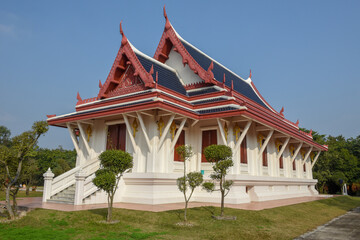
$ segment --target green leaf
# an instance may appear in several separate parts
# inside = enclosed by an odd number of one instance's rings
[[[201,185],[203,181],[203,174],[202,176],[201,172],[191,172],[187,174],[187,180],[189,185],[192,190]]]
[[[210,145],[204,149],[204,153],[205,157],[208,162],[217,162],[223,160],[231,160],[232,158],[232,151],[230,147],[223,145]]]
[[[128,153],[121,150],[107,150],[100,154],[99,158],[103,167],[104,168],[109,170],[113,172],[116,176],[121,175],[126,171],[132,168],[133,166],[133,157]]]
[[[191,158],[193,155],[192,147],[189,145],[180,145],[180,146],[176,148],[177,155],[178,153],[180,157],[183,161],[185,161]]]
[[[207,191],[207,192],[211,192],[215,191],[215,184],[212,182],[206,182],[202,184],[203,189]]]

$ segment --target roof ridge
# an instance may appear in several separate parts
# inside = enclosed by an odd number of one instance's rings
[[[276,113],[276,112],[271,106],[262,96],[258,90],[254,87],[254,83],[251,79],[251,77],[250,77],[247,79],[245,79],[241,77],[237,74],[228,68],[211,57],[192,44],[187,41],[179,35],[173,26],[171,25],[172,28],[178,38],[182,41],[187,44],[195,50],[199,52],[201,54],[208,58],[212,61],[219,65],[240,79],[247,84],[252,88],[254,92],[264,104],[265,105],[272,111]],[[219,81],[221,80],[216,79]]]
[[[160,66],[161,66],[175,73],[177,73],[177,71],[173,68],[153,58],[144,53],[139,50],[129,42],[130,45],[133,50],[136,54],[138,54]]]
[[[183,41],[187,44],[194,48],[194,49],[203,55],[207,57],[212,61],[215,63],[216,63],[228,71],[233,74],[237,77],[244,81],[246,83],[250,85],[252,81],[251,78],[245,79],[241,77],[237,74],[219,62],[208,55],[192,44],[187,41],[179,35],[173,26],[172,26],[175,33],[176,33],[177,37]],[[218,81],[220,81],[219,79]]]

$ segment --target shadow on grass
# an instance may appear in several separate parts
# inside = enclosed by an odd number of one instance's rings
[[[171,213],[175,214],[180,221],[182,221],[183,220],[184,210],[172,210],[174,211],[169,211],[169,213]]]
[[[101,208],[99,209],[92,209],[88,210],[90,213],[101,216],[105,221],[107,217],[108,209],[106,208]]]
[[[106,218],[108,209],[106,208],[99,208],[95,209],[89,209],[88,211],[92,213],[103,217]]]
[[[199,208],[198,209],[198,210],[202,210],[203,209],[207,211],[211,214],[212,217],[213,215],[214,217],[216,208],[212,206],[204,206]]]

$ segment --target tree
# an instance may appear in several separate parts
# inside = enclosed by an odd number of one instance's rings
[[[6,208],[10,219],[15,219],[15,214],[10,202],[10,196],[12,188],[18,184],[21,176],[23,163],[29,159],[34,156],[35,148],[38,140],[41,135],[45,134],[48,130],[48,125],[46,121],[39,121],[34,123],[31,130],[23,133],[19,135],[12,138],[9,146],[1,145],[0,148],[0,164],[5,168],[6,178],[5,182],[6,192]],[[16,202],[16,197],[17,191],[13,193],[13,198]]]
[[[55,149],[39,148],[36,152],[35,158],[37,162],[39,170],[37,172],[35,178],[35,183],[39,185],[43,185],[43,173],[47,171],[48,168],[51,168],[56,178],[56,176],[60,175],[69,170],[75,167],[76,161],[76,157],[77,155],[75,150],[68,150],[62,149],[59,145],[59,147]]]
[[[190,159],[193,155],[192,148],[191,146],[183,145],[180,146],[176,148],[176,152],[180,155],[181,160],[184,162],[184,176],[177,179],[177,183],[179,190],[183,193],[185,201],[184,220],[186,223],[187,219],[187,211],[188,203],[196,187],[200,186],[201,185],[203,181],[203,177],[201,173],[199,172],[191,172],[187,174],[186,173],[186,161]],[[188,197],[187,194],[186,194],[188,190],[189,189],[190,189],[190,193]]]
[[[107,222],[110,222],[112,218],[112,209],[114,197],[120,180],[124,173],[129,170],[133,167],[133,160],[132,156],[128,153],[121,150],[107,150],[102,153],[99,156],[100,161],[101,165],[101,169],[97,170],[95,174],[95,178],[93,180],[94,185],[103,190],[107,193],[108,197],[108,207]]]
[[[317,179],[318,179],[317,188],[318,192],[323,194],[327,192],[325,192],[325,187],[328,181],[331,177],[331,174],[329,170],[323,170],[325,171],[315,172],[314,173],[314,178]]]
[[[10,137],[11,133],[9,129],[4,126],[0,126],[0,145],[2,145],[9,146],[10,142]]]
[[[214,172],[209,176],[213,181],[211,182],[205,182],[202,187],[209,192],[217,191],[221,191],[221,212],[220,216],[223,217],[224,211],[224,199],[228,194],[233,183],[233,180],[226,180],[225,178],[229,169],[229,168],[233,166],[232,155],[232,151],[230,147],[223,145],[210,145],[204,149],[205,158],[209,162],[215,163],[213,167]],[[215,189],[215,185],[214,180],[219,182],[219,189]]]
[[[9,147],[10,145],[10,137],[11,133],[9,129],[4,126],[0,126],[0,155],[6,149],[1,147],[4,146]],[[7,178],[6,175],[5,167],[0,163],[0,190],[3,190],[3,188],[5,184]],[[0,158],[1,160],[1,155]]]
[[[23,170],[21,176],[20,182],[26,185],[26,195],[29,196],[30,187],[33,186],[36,181],[36,176],[38,173],[39,168],[38,167],[38,163],[35,158],[32,158],[27,161],[24,162],[23,166]]]

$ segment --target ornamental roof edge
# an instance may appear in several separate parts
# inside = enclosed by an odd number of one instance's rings
[[[159,61],[152,57],[151,57],[148,55],[139,50],[133,45],[129,42],[130,46],[135,53],[140,55],[156,64],[160,65],[160,66],[165,68],[175,73],[177,73],[177,71],[173,68]]]

